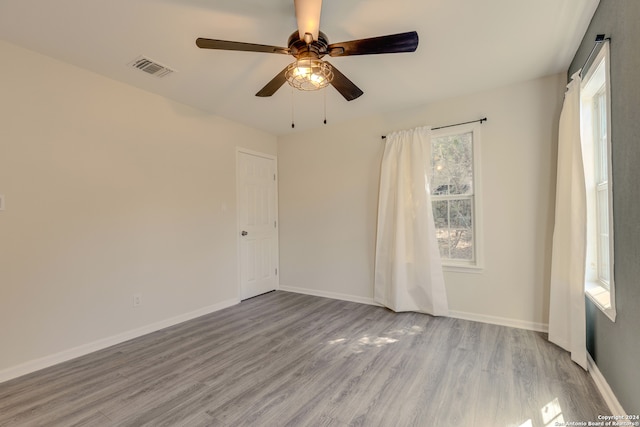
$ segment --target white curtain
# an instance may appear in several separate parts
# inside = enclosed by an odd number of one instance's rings
[[[387,136],[381,171],[376,249],[374,300],[379,303],[395,311],[415,311],[438,315],[448,315],[448,305],[443,273],[436,235],[428,184],[428,175],[430,167],[431,130],[427,126],[415,129],[391,133]]]
[[[576,72],[567,87],[559,124],[555,223],[553,238],[550,293],[549,328],[549,340],[570,352],[573,361],[587,370],[584,281],[585,277],[586,242],[586,193],[580,133],[580,75]]]

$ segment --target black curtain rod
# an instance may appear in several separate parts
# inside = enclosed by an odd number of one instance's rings
[[[470,121],[453,124],[436,127],[432,128],[432,130],[436,130],[451,127],[467,124],[474,123],[478,122],[482,124],[483,122],[488,120],[486,117],[484,118]],[[386,139],[386,135],[384,135],[380,137],[383,139]]]
[[[582,75],[585,69],[585,67],[591,58],[595,51],[598,45],[606,41],[610,41],[611,37],[605,38],[605,34],[598,34],[595,39],[595,43],[591,51],[583,65],[580,70],[580,77],[582,77]]]

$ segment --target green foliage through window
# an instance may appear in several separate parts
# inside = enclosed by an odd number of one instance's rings
[[[432,138],[431,171],[429,179],[432,198],[434,219],[439,247],[443,260],[474,262],[475,258],[474,225],[474,183],[473,132]]]

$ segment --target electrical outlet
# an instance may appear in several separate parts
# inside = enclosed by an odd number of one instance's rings
[[[133,295],[133,306],[136,307],[141,305],[142,303],[142,294],[138,293],[137,293]]]
[[[5,199],[4,195],[0,194],[0,211],[4,211],[5,209]]]

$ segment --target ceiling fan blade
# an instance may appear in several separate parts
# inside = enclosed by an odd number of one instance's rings
[[[418,45],[418,35],[416,31],[350,41],[331,44],[327,47],[329,55],[333,57],[341,56],[380,54],[390,53],[411,52],[415,51]]]
[[[305,34],[307,33],[311,34],[313,40],[318,40],[322,4],[322,0],[294,0],[295,10],[299,34],[301,40],[305,40]]]
[[[268,53],[289,54],[290,52],[288,48],[266,45],[220,40],[203,38],[199,38],[195,41],[197,46],[204,49],[214,49],[225,50],[240,51],[259,52]]]
[[[258,92],[257,91],[256,96],[261,97],[268,97],[273,95],[286,81],[285,73],[286,73],[288,66],[287,66],[269,82]]]
[[[359,97],[363,94],[363,91],[359,88],[343,74],[336,68],[332,64],[328,64],[332,67],[334,76],[331,83],[334,87],[347,101],[351,101]]]

